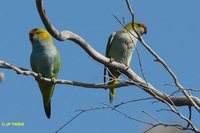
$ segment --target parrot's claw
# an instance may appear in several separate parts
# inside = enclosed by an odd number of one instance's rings
[[[39,79],[43,76],[41,75],[43,74],[37,73],[38,74],[36,78]]]
[[[56,83],[56,79],[57,78],[53,77],[52,76],[51,81],[54,85]]]
[[[131,67],[128,66],[127,65],[125,69],[127,70]]]
[[[42,74],[38,73],[36,74],[38,74],[35,78],[35,80],[41,80],[42,76]]]
[[[110,58],[110,59],[111,64],[114,60],[114,58]]]
[[[38,77],[42,77],[42,74],[40,73],[38,73]]]

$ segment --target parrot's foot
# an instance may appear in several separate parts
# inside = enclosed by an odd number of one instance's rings
[[[128,66],[127,65],[125,69],[127,70],[131,67]]]
[[[37,80],[41,80],[42,74],[38,73],[36,74],[38,74],[36,78],[35,79]]]
[[[56,79],[57,78],[53,77],[52,76],[51,81],[54,85],[56,83]]]
[[[114,60],[114,58],[110,58],[110,62],[111,64]]]

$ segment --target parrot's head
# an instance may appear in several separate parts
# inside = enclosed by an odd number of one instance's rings
[[[144,24],[140,22],[134,22],[134,26],[137,31],[140,35],[146,34],[147,32],[147,26]],[[132,23],[128,23],[128,25],[127,23],[125,27],[129,29],[129,30],[133,30],[133,28]]]
[[[32,30],[29,32],[29,38],[33,46],[33,44],[38,44],[39,42],[43,42],[47,41],[48,42],[52,42],[52,39],[50,34],[45,30],[41,28],[36,28]]]

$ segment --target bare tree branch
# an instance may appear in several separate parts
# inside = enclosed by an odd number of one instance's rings
[[[98,110],[111,109],[124,116],[127,117],[127,118],[138,122],[141,123],[148,125],[153,126],[153,124],[137,119],[127,115],[128,114],[126,114],[122,112],[117,109],[118,107],[127,103],[128,103],[130,102],[126,102],[122,103],[114,105],[109,105],[102,103],[104,105],[100,107],[93,107],[86,109],[78,109],[74,112],[78,112],[78,114],[77,114],[68,121],[61,126],[60,128],[55,131],[55,133],[57,133],[62,130],[62,129],[68,125],[74,120],[80,116],[84,113]],[[137,99],[131,101],[133,102],[145,100],[148,100],[148,98],[140,98],[142,99]]]
[[[156,99],[153,97],[147,97],[149,98],[144,98],[138,99],[134,100],[136,99],[132,100],[131,100],[119,103],[119,104],[114,105],[112,106],[116,108],[122,105],[128,104],[131,103],[135,102],[133,103],[137,102],[142,101]]]
[[[42,75],[37,73],[24,68],[20,68],[16,66],[10,64],[4,61],[0,60],[0,68],[6,69],[10,69],[15,71],[18,74],[20,74],[28,76],[32,76],[38,79],[38,78],[43,81],[50,82],[54,82],[54,84],[64,84],[76,86],[80,86],[86,88],[97,89],[101,89],[113,87],[117,87],[118,88],[126,86],[134,85],[134,83],[129,81],[120,82],[119,84],[115,85],[106,85],[102,83],[103,84],[98,83],[100,84],[95,84],[85,83],[69,80],[56,79],[55,81],[52,81],[52,79],[46,78],[39,75]]]
[[[147,115],[152,119],[158,123],[162,123],[160,121],[147,112],[146,111],[142,111],[143,113]]]
[[[186,90],[179,82],[176,76],[169,66],[164,62],[164,60],[157,55],[145,42],[140,35],[139,39],[145,48],[148,49],[149,52],[156,58],[158,62],[160,62],[169,73],[172,77],[174,81],[174,82],[176,85],[187,98],[189,100],[199,113],[200,113],[200,107],[198,103],[196,103],[191,96]]]
[[[161,99],[160,97],[154,96],[154,98],[158,99],[158,100],[167,104],[170,109],[169,111],[171,111],[178,115],[178,116],[188,122],[188,124],[187,129],[188,127],[188,130],[190,125],[194,131],[199,132],[197,128],[194,126],[190,120],[190,118],[188,119],[179,112],[178,111],[176,108],[173,107],[178,106],[179,105],[174,105],[177,103],[171,100],[173,100],[173,97],[169,97],[167,96],[166,95],[167,99]],[[14,70],[17,74],[30,75],[35,76],[33,77],[38,78],[38,74],[32,71],[30,71],[26,69],[21,69],[17,67],[5,62],[0,60],[0,68],[3,68],[10,69]],[[101,85],[96,84],[92,84],[80,83],[75,81],[63,80],[54,80],[55,84],[66,84],[79,86],[91,88],[96,88],[100,87],[105,88],[110,86],[108,85],[101,84]],[[93,110],[109,108],[111,108],[117,112],[132,120],[139,121],[137,122],[142,122],[147,124],[148,123],[131,117],[116,109],[118,107],[125,104],[138,101],[151,99],[153,98],[143,98],[141,99],[133,100],[125,102],[121,102],[121,103],[116,105],[104,107],[92,109],[90,109],[90,111]],[[40,80],[43,80],[47,82],[53,82],[52,80],[47,78],[41,77],[39,77]],[[78,114],[74,117],[68,122],[67,123],[69,123],[84,112],[88,112],[86,111],[82,111],[82,112]],[[126,86],[128,84],[124,84],[123,82],[122,86]],[[127,83],[131,85],[131,82],[127,82]],[[152,127],[156,127],[157,126],[151,125]],[[138,84],[134,84],[137,86],[138,86]],[[179,106],[184,106],[185,105],[181,105]],[[184,101],[180,102],[183,103],[183,102]],[[115,86],[118,87],[120,86]],[[159,125],[161,124],[156,124]],[[120,85],[119,83],[118,85]],[[172,105],[170,105],[171,103]],[[66,125],[68,124],[64,124]],[[177,100],[177,97],[176,98]]]
[[[64,84],[77,86],[94,89],[97,88],[102,89],[106,88],[115,87],[117,88],[130,85],[134,85],[139,87],[141,88],[148,93],[153,96],[157,99],[162,102],[164,102],[159,99],[166,99],[167,102],[168,100],[170,104],[177,106],[192,106],[190,102],[186,97],[182,96],[178,97],[174,96],[169,97],[168,98],[166,94],[159,91],[155,89],[148,85],[147,87],[146,83],[137,82],[129,81],[122,82],[116,85],[106,85],[102,83],[103,84],[95,84],[83,83],[75,81],[67,80],[55,80],[54,83],[57,84]],[[14,71],[18,74],[29,75],[35,76],[33,77],[38,78],[39,74],[32,71],[28,71],[28,69],[24,70],[21,69],[4,61],[0,60],[0,65],[4,66],[0,68],[15,70]],[[39,77],[39,79],[48,82],[53,82],[51,79],[43,77]],[[192,96],[191,96],[195,102],[197,102],[200,106],[200,99],[196,97]],[[168,99],[170,98],[171,100],[169,101]],[[172,100],[173,102],[173,103],[171,102]]]
[[[188,118],[191,122],[192,116],[192,111],[191,107],[188,107],[189,111],[189,116]],[[190,125],[189,121],[186,127],[189,127]]]
[[[58,133],[60,131],[74,120],[81,115],[87,111],[82,111],[77,114],[64,124],[58,129],[53,133]]]
[[[195,133],[199,133],[200,132],[192,122],[190,119],[189,117],[189,119],[180,113],[169,97],[168,96],[169,101],[173,104],[171,105],[167,100],[163,99],[160,99],[164,101],[163,102],[170,108],[168,109],[161,109],[158,111],[167,111],[172,112],[179,116],[179,117],[188,123],[187,127],[186,127],[184,127],[184,131],[185,130],[189,129],[190,131],[190,128],[188,128],[190,125],[191,127],[191,130],[197,132]]]
[[[55,133],[57,133],[62,130],[62,129],[68,125],[74,120],[79,117],[84,113],[98,110],[111,109],[114,111],[115,111],[128,119],[144,124],[150,126],[150,128],[143,132],[145,133],[159,126],[170,127],[176,127],[178,129],[183,130],[187,130],[196,131],[194,132],[199,133],[199,131],[189,127],[185,127],[181,125],[177,124],[167,124],[159,121],[148,113],[147,112],[143,112],[146,114],[156,121],[158,123],[154,124],[143,120],[140,120],[129,115],[123,112],[118,109],[117,108],[121,106],[127,104],[125,103],[129,103],[129,101],[123,103],[121,103],[114,105],[110,105],[102,103],[103,105],[104,106],[96,107],[92,107],[85,109],[78,109],[74,112],[79,112],[74,116],[70,119],[70,120],[63,124],[60,128],[55,131]],[[138,99],[132,100],[133,103],[136,102],[151,99],[149,98],[140,98],[142,99]]]
[[[154,51],[153,50],[143,39],[141,35],[139,34],[135,28],[134,29],[138,37],[138,39],[143,45],[156,59],[156,61],[160,62],[168,72],[171,76],[173,79],[175,84],[188,99],[196,109],[200,114],[200,106],[198,105],[197,104],[191,97],[190,95],[185,89],[179,82],[175,74],[163,59]],[[134,14],[130,4],[128,0],[126,0],[128,8],[132,17],[132,24],[134,24]],[[133,26],[134,28],[134,25]]]
[[[128,8],[130,12],[132,17],[132,22],[134,28],[135,17],[134,13],[130,4],[129,0],[125,0]]]

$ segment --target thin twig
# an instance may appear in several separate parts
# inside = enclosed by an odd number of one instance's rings
[[[135,46],[134,45],[135,49],[135,50],[137,54],[139,65],[142,76],[146,83],[147,85],[148,83],[145,76],[143,69],[143,67],[140,55],[138,48],[137,49],[136,45],[131,37],[131,35],[129,32],[129,36],[132,41],[132,42]],[[117,19],[118,23],[120,21],[121,24],[122,22],[116,17],[118,16],[112,15],[116,18],[114,19]],[[125,20],[123,17],[123,25],[125,25]],[[128,30],[130,32],[128,28],[126,27]]]
[[[135,20],[135,16],[131,6],[129,2],[129,0],[125,0],[127,4],[127,6],[131,14],[132,18],[132,24],[134,24]],[[134,26],[133,25],[133,27],[134,27]]]
[[[113,108],[113,110],[124,116],[129,119],[134,121],[148,125],[152,125],[152,123],[143,121],[144,120],[141,120],[134,118],[133,117],[126,114],[127,113],[122,113],[124,112],[117,110],[119,109]]]
[[[185,90],[192,92],[190,93],[195,92],[199,93],[200,91],[199,89],[185,89]],[[168,96],[172,96],[175,95],[175,94],[180,92],[182,90],[179,89],[175,91],[171,94]]]
[[[191,124],[191,126],[193,130],[194,131],[199,133],[200,131],[199,132],[198,128],[196,128],[194,124],[190,121],[191,120],[181,114],[178,110],[174,104],[172,108],[172,106],[171,103],[170,105],[168,101],[167,103],[167,101],[163,99],[163,100],[166,104],[171,110],[171,111],[187,122],[190,126]],[[168,98],[172,103],[173,101],[172,102],[168,96]]]
[[[131,116],[130,116],[127,114],[117,109],[118,106],[114,106],[103,103],[101,104],[106,105],[104,106],[108,107],[120,114],[131,120],[141,123],[148,125],[152,125],[153,124],[142,120],[141,120],[134,118]]]
[[[77,114],[68,121],[62,126],[54,132],[57,133],[62,130],[62,129],[68,125],[74,120],[78,117],[83,113],[85,112],[80,112]]]
[[[124,81],[126,82],[120,81],[122,82],[116,85],[106,85],[102,83],[97,84],[93,84],[80,82],[70,80],[56,79],[54,82],[54,84],[65,84],[69,85],[78,86],[86,88],[97,89],[102,89],[112,87],[120,88],[121,87],[133,85],[134,84],[128,81]],[[4,66],[0,68],[5,69],[9,69],[13,70],[18,74],[20,74],[28,76],[32,76],[36,78],[38,78],[39,75],[42,75],[37,73],[24,68],[20,69],[22,68],[13,65],[4,61],[0,60],[0,65]],[[40,76],[39,78],[40,80],[53,83],[52,80],[53,79],[47,78]]]
[[[123,105],[136,102],[143,101],[156,99],[152,97],[146,97],[148,98],[143,98],[131,100],[119,103],[120,104],[113,105],[113,107],[117,108],[118,107],[122,105]]]
[[[132,117],[127,115],[127,114],[124,113],[116,109],[118,107],[120,107],[115,105],[116,106],[114,106],[102,103],[104,105],[100,107],[94,107],[96,108],[92,107],[87,109],[78,109],[74,111],[79,113],[77,114],[68,121],[61,126],[60,128],[55,131],[55,133],[57,133],[62,130],[62,129],[68,125],[74,120],[80,116],[84,113],[93,111],[107,109],[111,109],[128,118],[129,119],[145,124],[153,126],[152,124],[138,119]],[[121,106],[123,104],[117,104]],[[136,99],[135,101],[137,101]]]
[[[188,107],[189,111],[189,116],[188,118],[191,122],[192,116],[192,111],[191,107]],[[186,127],[189,127],[190,125],[189,121]]]
[[[142,111],[143,113],[147,115],[152,119],[158,123],[162,123],[160,121],[147,112],[146,111]]]

